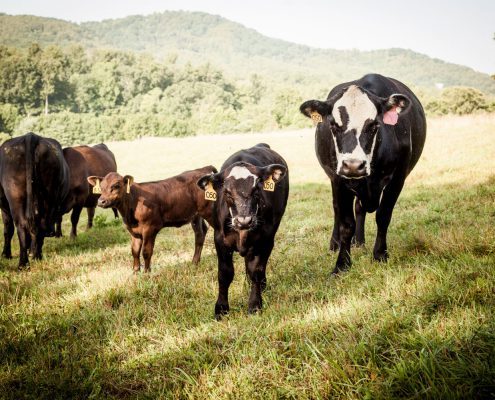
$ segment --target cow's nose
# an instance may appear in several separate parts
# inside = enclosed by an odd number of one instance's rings
[[[361,160],[357,159],[349,159],[347,160],[343,160],[341,169],[340,174],[346,177],[355,178],[362,177],[366,175],[366,161]]]
[[[107,202],[106,200],[100,197],[98,200],[98,206],[105,208],[104,207],[106,206]]]
[[[237,216],[236,220],[237,220],[238,225],[242,228],[249,227],[250,224],[252,220],[252,217],[250,216]]]

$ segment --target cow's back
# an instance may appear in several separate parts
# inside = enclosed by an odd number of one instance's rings
[[[195,170],[185,171],[178,175],[163,180],[138,184],[143,194],[151,202],[157,205],[161,208],[161,213],[165,220],[167,219],[175,221],[173,226],[180,226],[190,221],[194,215],[198,214],[206,220],[211,226],[212,222],[212,202],[205,200],[204,191],[199,188],[197,184],[198,180],[205,175],[217,172],[216,168],[210,165]]]

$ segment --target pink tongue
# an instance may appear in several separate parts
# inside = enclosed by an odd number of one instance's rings
[[[395,107],[390,110],[384,113],[383,117],[383,121],[385,124],[392,125],[396,125],[398,121],[398,114],[395,109]]]

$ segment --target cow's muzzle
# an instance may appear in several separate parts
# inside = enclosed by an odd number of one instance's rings
[[[254,220],[252,216],[239,216],[239,215],[234,218],[234,228],[238,229],[239,230],[244,230],[249,229],[252,227]]]
[[[107,208],[111,207],[111,203],[108,200],[101,197],[98,200],[98,201],[97,205],[102,208]]]
[[[368,175],[367,170],[367,161],[355,159],[342,160],[342,165],[338,174],[343,177],[351,179],[357,179],[362,178]]]

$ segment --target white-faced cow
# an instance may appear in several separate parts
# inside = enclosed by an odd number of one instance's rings
[[[219,319],[229,311],[228,294],[229,287],[234,277],[233,252],[238,251],[245,260],[246,271],[251,281],[251,290],[248,307],[250,314],[262,309],[262,299],[261,294],[266,285],[266,265],[274,245],[274,239],[286,207],[289,191],[288,166],[282,157],[265,144],[259,144],[251,148],[239,151],[227,159],[218,173],[205,175],[198,182],[199,187],[204,189],[207,198],[216,198],[213,210],[214,237],[218,260],[218,270],[219,292],[215,308],[215,317]]]
[[[358,246],[364,243],[365,212],[376,212],[377,234],[373,253],[375,260],[386,261],[388,256],[386,237],[394,206],[403,187],[405,179],[418,161],[424,145],[426,133],[426,121],[422,106],[411,90],[399,81],[376,74],[369,74],[358,80],[341,84],[331,90],[326,101],[311,100],[303,103],[300,107],[302,113],[316,122],[316,153],[322,167],[331,180],[332,186],[334,214],[334,226],[329,248],[339,251],[334,273],[348,268],[351,264],[350,253],[352,237]]]

